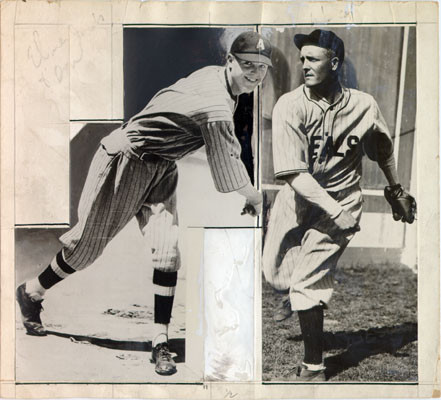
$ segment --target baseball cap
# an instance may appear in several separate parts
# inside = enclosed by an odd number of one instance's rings
[[[230,50],[232,54],[237,55],[240,59],[253,62],[260,62],[272,67],[271,57],[272,47],[269,41],[258,33],[253,31],[247,31],[240,34],[233,42]]]
[[[333,50],[341,62],[343,62],[345,50],[344,49],[344,43],[334,32],[318,29],[312,32],[308,35],[302,34],[296,34],[294,37],[294,42],[299,50],[305,45],[313,45],[327,49]]]

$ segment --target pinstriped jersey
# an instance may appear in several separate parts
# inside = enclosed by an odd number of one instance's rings
[[[133,148],[142,149],[170,160],[176,160],[199,148],[204,144],[201,130],[201,126],[210,122],[220,121],[233,122],[233,115],[235,102],[228,90],[225,74],[225,68],[213,66],[203,68],[180,80],[171,86],[160,91],[156,94],[141,112],[131,118],[123,129],[132,144]]]
[[[120,128],[128,140],[132,152],[139,155],[143,153],[153,154],[168,160],[177,160],[205,145],[209,164],[216,188],[221,192],[228,192],[242,188],[250,181],[245,167],[240,159],[241,147],[234,133],[233,115],[237,101],[231,94],[226,77],[225,67],[215,66],[210,66],[201,69],[178,81],[173,85],[158,92],[141,112],[134,116]]]
[[[387,126],[375,100],[368,94],[352,89],[342,88],[342,94],[332,105],[320,98],[311,90],[303,85],[293,91],[282,96],[278,101],[273,111],[273,147],[275,176],[280,177],[298,172],[310,172],[323,188],[331,192],[336,192],[357,184],[361,177],[361,163],[363,154],[367,153],[374,160],[376,152],[375,144],[377,135],[384,135],[391,141]]]

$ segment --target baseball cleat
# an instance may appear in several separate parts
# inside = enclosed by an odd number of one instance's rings
[[[46,336],[47,334],[42,324],[40,317],[41,310],[43,309],[41,304],[43,300],[34,301],[25,290],[25,283],[24,283],[18,287],[16,291],[16,299],[20,307],[22,318],[23,324],[26,330],[28,335],[39,336]]]
[[[169,348],[168,343],[164,342],[158,344],[152,349],[151,362],[156,364],[155,368],[155,372],[161,375],[171,375],[177,372],[176,365],[172,358]]]
[[[287,376],[284,380],[289,381],[309,382],[312,381],[326,381],[325,368],[317,371],[313,371],[308,369],[303,365],[295,367],[294,372]]]
[[[279,305],[276,309],[276,311],[274,315],[274,320],[277,322],[281,322],[287,319],[292,316],[293,312],[291,308],[291,305],[289,296],[286,296]]]

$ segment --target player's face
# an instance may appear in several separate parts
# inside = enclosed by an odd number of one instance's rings
[[[268,67],[266,64],[262,63],[243,60],[230,54],[228,57],[228,67],[231,79],[231,88],[234,94],[251,93],[263,80],[266,74]]]
[[[330,57],[328,50],[314,45],[306,45],[302,47],[300,54],[300,58],[302,65],[304,79],[306,87],[314,87],[329,82],[334,79],[334,72],[336,71],[338,64],[338,57]]]

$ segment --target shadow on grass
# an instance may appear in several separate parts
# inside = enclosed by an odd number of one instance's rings
[[[90,344],[111,349],[129,351],[134,351],[151,352],[152,348],[152,344],[151,341],[142,342],[140,341],[122,341],[79,335],[46,330],[47,334],[56,336],[66,338],[74,342],[81,343]],[[170,351],[178,355],[173,359],[177,363],[181,363],[185,362],[185,339],[181,338],[169,340]]]
[[[398,357],[406,355],[396,353],[401,348],[412,342],[417,340],[417,323],[407,323],[390,327],[372,328],[365,330],[361,330],[354,332],[346,332],[342,331],[333,333],[329,332],[324,332],[324,350],[327,351],[341,349],[347,349],[343,353],[325,358],[326,376],[327,379],[334,377],[343,371],[358,365],[363,360],[377,354],[388,353]],[[289,338],[294,341],[302,341],[302,336],[299,335]]]
[[[390,327],[374,328],[347,333],[346,332],[328,333],[325,334],[325,350],[347,348],[345,352],[325,359],[325,364],[327,372],[327,379],[336,375],[349,368],[356,366],[363,360],[374,355],[382,353],[388,353],[397,356],[404,356],[397,353],[398,350],[410,343],[417,340],[417,323],[405,323],[397,326]]]

